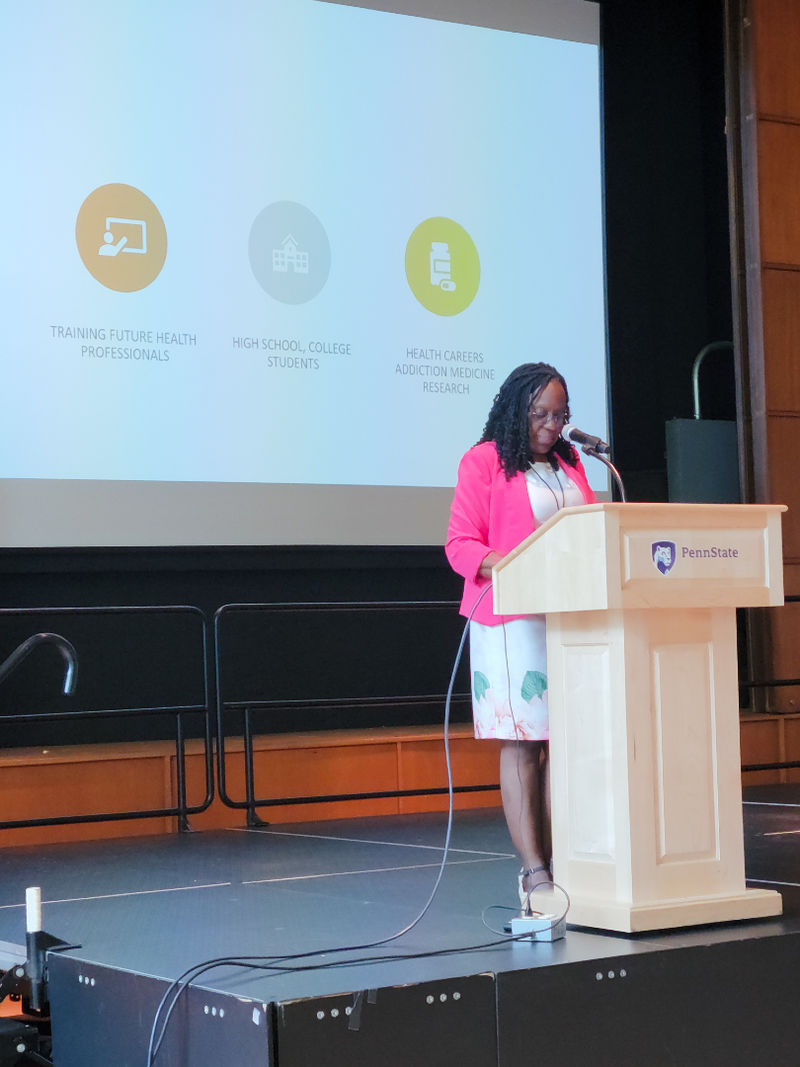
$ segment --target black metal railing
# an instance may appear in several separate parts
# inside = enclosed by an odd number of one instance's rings
[[[7,710],[0,706],[0,727],[24,728],[27,733],[41,725],[53,731],[59,724],[73,730],[76,723],[107,724],[118,734],[124,722],[144,722],[166,717],[172,724],[170,731],[175,748],[176,802],[173,806],[131,810],[62,815],[0,821],[1,829],[176,816],[180,830],[188,829],[188,816],[203,811],[210,805],[214,794],[213,757],[213,735],[214,715],[210,701],[208,627],[205,615],[196,607],[181,605],[156,606],[0,608],[0,621],[19,620],[16,631],[39,620],[58,621],[60,629],[80,632],[90,620],[100,620],[105,626],[126,616],[137,618],[149,627],[158,616],[187,617],[197,624],[188,643],[193,643],[194,675],[187,683],[193,689],[192,695],[202,694],[199,701],[148,703],[135,706],[90,708],[73,706],[63,710],[43,711]],[[9,675],[17,671],[23,660],[32,657],[34,648],[47,643],[55,643],[68,661],[68,670],[76,671],[81,654],[81,640],[71,631],[69,640],[60,633],[38,633],[24,640],[13,649],[0,667],[0,684],[6,692]],[[187,722],[195,722],[195,732],[202,736],[204,765],[204,796],[199,803],[190,804],[187,795],[186,768],[186,742]],[[108,666],[107,673],[111,684],[125,673],[123,668],[130,650],[117,646],[114,662]],[[176,685],[175,678],[142,678],[149,686]],[[64,691],[67,698],[80,697],[80,688],[70,696],[65,678]],[[136,677],[148,674],[146,664]],[[84,678],[91,672],[85,668],[81,673]]]
[[[413,720],[431,714],[441,721],[445,705],[445,689],[463,623],[453,602],[432,601],[228,604],[219,608],[213,620],[217,686],[217,769],[219,798],[229,807],[247,810],[248,825],[259,825],[256,809],[271,806],[407,797],[448,793],[447,787],[377,790],[273,797],[258,795],[255,779],[254,754],[254,720],[300,731],[329,726],[346,711],[349,726],[378,712],[380,720],[370,725],[392,725],[387,719]],[[229,794],[226,773],[227,739],[240,735],[243,745],[245,795],[238,799]],[[377,692],[387,661],[375,662],[376,649],[383,649],[396,664],[408,664],[406,692],[402,692],[395,673],[394,685]],[[363,671],[358,668],[358,630],[370,631],[371,662]],[[461,716],[470,708],[470,694],[462,690],[452,696],[451,710]],[[438,616],[436,650],[425,638],[421,621]],[[375,630],[397,620],[395,639],[375,640]],[[455,793],[497,790],[497,782],[455,787]],[[230,634],[236,621],[249,617],[249,624],[238,640]],[[253,650],[260,640],[262,670],[252,671]],[[430,684],[423,688],[412,683],[421,676]],[[452,642],[444,636],[447,626],[452,626]],[[351,691],[346,697],[340,694],[349,682]],[[288,649],[292,663],[284,660]],[[334,662],[341,651],[342,663]],[[426,659],[426,670],[418,669]]]
[[[176,802],[173,806],[0,821],[0,829],[173,816],[181,829],[188,829],[188,816],[204,811],[213,801],[216,775],[219,797],[228,807],[247,811],[248,824],[258,825],[257,808],[447,794],[447,787],[266,796],[255,777],[255,733],[296,732],[364,726],[386,727],[442,721],[446,695],[442,690],[449,675],[463,624],[454,601],[362,601],[315,603],[242,603],[222,605],[214,615],[212,651],[206,617],[200,609],[183,605],[114,607],[0,608],[0,621],[17,619],[18,644],[9,641],[5,659],[0,665],[0,696],[7,696],[9,675],[16,674],[23,660],[45,660],[40,645],[53,644],[61,654],[64,692],[74,684],[82,647],[74,632],[76,621],[126,616],[188,615],[199,624],[194,639],[201,700],[138,703],[125,707],[76,707],[54,710],[8,711],[0,704],[0,727],[25,727],[87,724],[94,741],[99,723],[111,723],[118,732],[124,722],[146,723],[165,716],[172,724],[169,731],[175,750]],[[205,795],[192,805],[187,796],[186,761],[187,722],[202,739]],[[233,754],[229,740],[241,737],[245,795],[232,797],[227,784],[226,762]],[[469,675],[464,665],[451,704],[451,721],[470,720]],[[800,686],[800,679],[740,680],[741,688]],[[743,773],[800,767],[800,760],[742,765]],[[29,631],[40,621],[63,623],[72,640],[59,633]],[[497,782],[454,786],[456,793],[493,791]],[[408,667],[398,684],[398,664]],[[212,705],[212,672],[216,678],[215,701]],[[786,596],[786,602],[799,602],[800,596]],[[425,620],[436,622],[427,630]]]
[[[800,678],[773,678],[754,680],[750,679],[738,681],[740,689],[767,689],[786,688],[800,685]],[[800,759],[790,761],[775,761],[767,763],[753,764],[743,764],[741,768],[742,773],[761,771],[800,768]],[[800,595],[794,594],[787,594],[784,598],[784,603],[800,603]]]

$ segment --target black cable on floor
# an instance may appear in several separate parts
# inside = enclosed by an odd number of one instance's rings
[[[298,970],[315,970],[368,962],[385,962],[389,960],[414,959],[482,949],[506,943],[509,939],[465,948],[383,957],[367,957],[347,961],[330,960],[323,963],[295,968],[284,964],[317,956],[363,951],[391,943],[411,931],[422,919],[430,908],[443,878],[451,840],[453,817],[453,782],[449,743],[450,709],[455,680],[468,633],[471,619],[480,602],[493,586],[488,585],[481,593],[466,621],[456,655],[446,695],[444,719],[444,746],[448,785],[448,818],[442,857],[438,873],[428,899],[416,917],[400,930],[384,938],[360,945],[328,948],[277,957],[229,957],[205,961],[190,968],[171,983],[157,1007],[150,1035],[146,1067],[154,1067],[156,1057],[162,1045],[170,1018],[180,997],[190,984],[207,971],[228,965],[247,969],[278,970],[280,974]],[[169,1000],[168,1006],[159,1030],[159,1020]]]

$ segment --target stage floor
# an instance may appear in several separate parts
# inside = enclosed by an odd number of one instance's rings
[[[428,912],[410,932],[380,947],[358,948],[390,937],[413,921],[429,897],[438,870],[446,823],[445,815],[376,818],[87,843],[3,849],[0,855],[0,940],[21,943],[25,938],[25,888],[41,886],[44,930],[78,947],[63,953],[64,967],[93,974],[116,972],[152,981],[145,1003],[155,1005],[169,982],[202,961],[233,957],[317,955],[262,971],[226,966],[204,973],[197,988],[263,1006],[266,1017],[269,1006],[343,996],[352,1013],[355,992],[438,982],[436,998],[458,992],[451,980],[522,972],[595,961],[589,970],[597,982],[625,978],[635,957],[663,952],[800,935],[800,786],[746,788],[744,810],[747,884],[781,891],[784,903],[783,917],[636,935],[613,934],[570,928],[565,938],[550,943],[510,942],[501,930],[515,906],[517,862],[512,854],[501,812],[496,809],[456,813],[445,876]],[[56,1065],[82,1062],[77,1054],[66,1051],[66,1030]],[[58,1005],[52,992],[55,1042],[58,1049]],[[278,1063],[273,1033],[268,1059],[251,1062]],[[174,1062],[165,1049],[156,1064]],[[130,1062],[146,1065],[140,1051]]]

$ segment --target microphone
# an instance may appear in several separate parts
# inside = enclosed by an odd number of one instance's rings
[[[591,450],[601,453],[610,454],[610,446],[600,438],[586,433],[571,424],[567,424],[563,428],[562,432],[564,437],[571,442],[582,446],[584,451]]]

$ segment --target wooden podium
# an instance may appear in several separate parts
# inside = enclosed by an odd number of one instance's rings
[[[494,611],[504,614],[547,613],[547,630],[554,876],[571,894],[570,924],[631,932],[777,915],[783,910],[780,893],[745,887],[737,674],[736,607],[783,604],[780,505],[646,504],[591,504],[559,512],[494,567]]]

